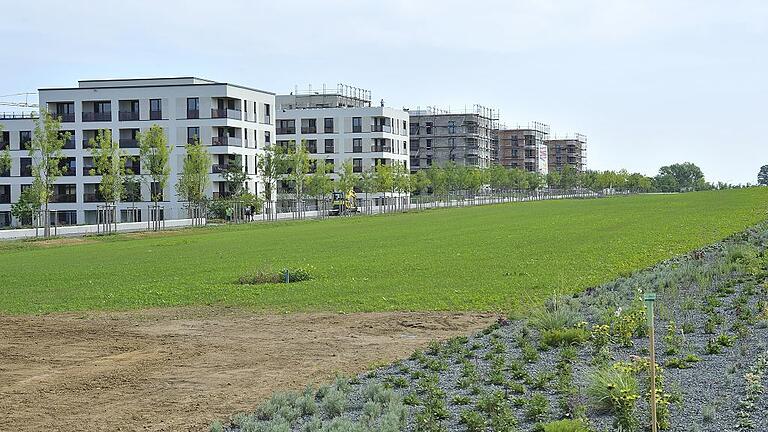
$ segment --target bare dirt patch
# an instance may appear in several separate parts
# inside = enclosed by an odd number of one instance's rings
[[[309,314],[270,314],[218,308],[176,308],[114,313],[62,314],[39,316],[0,316],[0,430],[125,431],[146,430],[159,431],[206,430],[212,418],[225,418],[236,411],[251,410],[275,390],[302,387],[307,384],[325,381],[336,372],[357,373],[373,364],[403,357],[429,341],[467,333],[486,326],[495,319],[494,315],[444,312],[419,313]]]

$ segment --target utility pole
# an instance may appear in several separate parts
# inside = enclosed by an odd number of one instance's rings
[[[646,293],[644,296],[644,300],[647,308],[647,312],[649,328],[650,353],[649,354],[650,396],[651,430],[653,432],[657,432],[656,387],[655,379],[656,375],[655,350],[655,338],[654,315],[654,303],[656,299],[656,293]]]

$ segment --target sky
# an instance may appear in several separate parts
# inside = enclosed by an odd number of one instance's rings
[[[234,0],[28,1],[0,0],[2,55],[0,96],[50,87],[75,86],[78,79],[172,76],[195,76],[283,93],[299,88],[343,83],[372,90],[374,102],[383,99],[388,106],[413,108],[431,106],[458,109],[478,104],[499,109],[501,121],[509,127],[536,121],[547,123],[555,136],[579,132],[588,135],[588,169],[621,169],[653,176],[661,165],[689,161],[701,166],[708,181],[754,184],[760,166],[768,163],[768,1],[652,0],[378,0]]]

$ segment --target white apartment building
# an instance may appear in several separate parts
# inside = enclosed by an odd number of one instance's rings
[[[95,224],[97,206],[101,204],[97,188],[101,177],[89,175],[94,163],[88,145],[100,129],[110,129],[113,137],[128,156],[126,164],[134,173],[146,174],[140,163],[136,134],[147,130],[155,123],[164,129],[171,147],[171,174],[168,187],[163,191],[165,219],[186,218],[185,203],[179,201],[176,188],[185,155],[185,143],[198,138],[212,155],[210,196],[227,195],[226,184],[219,173],[238,159],[249,177],[246,188],[257,194],[260,190],[256,172],[257,160],[262,149],[273,141],[275,133],[274,113],[275,99],[274,93],[231,84],[190,77],[176,78],[122,79],[112,80],[83,80],[75,88],[51,88],[39,90],[39,105],[61,119],[61,130],[72,134],[63,151],[66,171],[56,182],[51,209],[56,211],[54,215],[58,224]],[[0,136],[0,149],[9,148],[12,156],[11,172],[0,174],[0,225],[10,224],[10,205],[17,201],[24,187],[32,183],[30,160],[25,144],[30,140],[34,127],[34,119],[0,116],[4,130]],[[142,200],[130,214],[145,220],[152,184],[142,183]],[[132,203],[120,203],[120,220],[127,220]]]
[[[321,160],[333,165],[334,173],[331,177],[338,178],[337,174],[347,160],[352,162],[354,172],[361,173],[366,170],[373,170],[377,164],[387,165],[402,164],[409,172],[409,114],[404,110],[381,106],[377,107],[370,106],[370,92],[339,85],[335,90],[311,91],[300,94],[296,92],[289,95],[277,95],[277,101],[276,143],[283,145],[293,142],[298,144],[304,142],[312,159]],[[371,195],[378,201],[380,195]]]

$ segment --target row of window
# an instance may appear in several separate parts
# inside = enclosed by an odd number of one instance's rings
[[[84,122],[91,121],[111,121],[111,101],[88,101],[83,103],[83,109],[82,118]],[[216,107],[211,110],[211,118],[226,118],[243,119],[235,99],[218,97]],[[139,120],[139,100],[120,100],[119,121],[126,121]],[[63,122],[75,122],[75,107],[73,102],[57,102],[51,104],[53,114]],[[200,118],[199,108],[200,104],[199,97],[186,98],[187,119],[196,119]],[[162,120],[162,99],[149,99],[149,120]],[[258,111],[258,102],[242,100],[247,121],[248,106],[253,106],[254,117]],[[265,123],[271,123],[271,104],[264,104],[263,114]]]
[[[296,134],[296,119],[284,119],[277,121],[277,134]],[[393,133],[392,125],[387,123],[388,118],[382,117],[373,117],[373,122],[370,132],[384,132]],[[318,133],[317,119],[312,118],[300,119],[300,133],[305,134],[311,134]],[[336,133],[335,122],[335,118],[323,118],[323,133]],[[352,133],[363,133],[363,128],[362,117],[352,117]],[[407,122],[403,119],[401,131],[406,131],[407,127]],[[393,119],[389,119],[391,123],[396,121]]]

